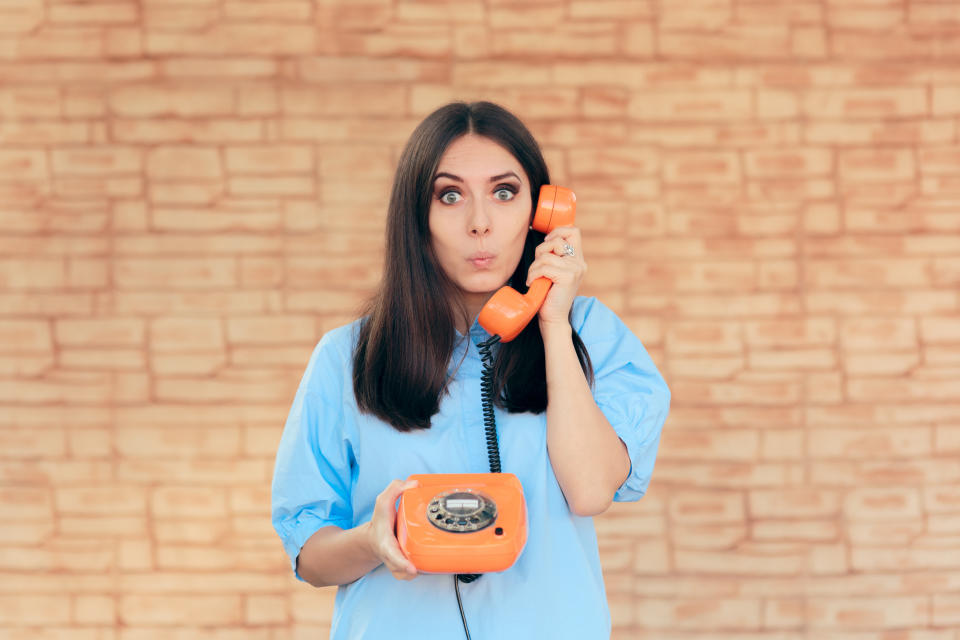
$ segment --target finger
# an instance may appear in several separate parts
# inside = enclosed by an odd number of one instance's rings
[[[580,252],[581,243],[578,237],[559,235],[546,240],[542,244],[549,248],[550,250],[563,252],[564,247],[571,246],[575,249],[576,253]]]
[[[392,569],[401,568],[416,573],[416,569],[403,553],[396,536],[396,530],[397,512],[394,505],[403,491],[417,487],[419,483],[415,480],[409,480],[405,482],[395,481],[379,496],[385,499],[382,504],[378,505],[381,515],[380,521],[383,525],[376,528],[377,545],[380,549],[381,559]]]
[[[545,266],[550,266],[563,271],[575,272],[579,270],[581,264],[580,260],[575,257],[561,255],[551,252],[543,255],[536,261],[531,264],[531,268]]]
[[[389,504],[397,499],[401,491],[402,481],[395,479],[387,485],[387,487],[378,495],[377,500],[377,504]]]
[[[580,259],[548,253],[532,263],[527,275],[527,285],[538,277],[556,277],[555,282],[582,279],[587,270],[587,264]]]
[[[568,244],[574,247],[575,252],[579,253],[576,242],[568,242],[568,240],[562,237],[556,237],[539,244],[535,249],[535,259],[545,254],[552,253],[556,255],[565,255],[565,248]]]
[[[392,571],[401,571],[414,575],[418,572],[416,568],[410,560],[403,552],[396,537],[391,528],[390,530],[380,529],[377,531],[375,540],[376,554],[385,565]]]
[[[585,263],[573,258],[566,256],[559,256],[553,253],[546,253],[532,263],[527,275],[527,286],[539,276],[543,276],[545,268],[549,269],[551,273],[560,274],[566,273],[571,274],[574,278],[579,273],[585,272]]]
[[[410,561],[403,558],[402,554],[398,554],[399,558],[395,557],[391,557],[383,563],[393,572],[400,573],[404,573],[412,576],[417,574],[417,569]]]
[[[568,258],[573,258],[577,256],[579,252],[574,244],[563,238],[559,238],[553,242],[551,253],[557,256]],[[568,248],[572,249],[573,254],[568,253]]]
[[[579,242],[580,236],[580,228],[570,225],[554,227],[545,237],[544,241],[550,241],[557,237],[563,237],[568,238],[575,237]]]
[[[403,571],[391,571],[392,575],[397,579],[407,581],[411,580],[416,577],[416,574],[410,574]]]
[[[417,575],[417,570],[410,560],[405,557],[397,544],[394,541],[395,549],[388,549],[383,563],[394,573],[402,573],[411,576]]]
[[[376,508],[383,510],[391,509],[395,511],[396,503],[402,493],[407,490],[419,486],[418,481],[414,480],[402,481],[395,478],[378,497],[376,501]]]
[[[575,273],[568,270],[559,268],[549,265],[545,265],[535,269],[531,268],[528,277],[528,285],[539,277],[543,277],[548,279],[554,284],[559,284],[563,285],[575,283],[578,279]]]
[[[408,480],[403,482],[399,481],[396,481],[398,484],[396,488],[396,495],[397,497],[405,491],[415,488],[419,486],[419,482],[416,480]]]

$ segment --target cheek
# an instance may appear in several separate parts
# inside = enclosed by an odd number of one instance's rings
[[[431,216],[429,223],[429,227],[432,246],[434,251],[439,259],[443,262],[448,261],[450,255],[455,251],[450,240],[452,231],[449,227]]]
[[[515,247],[518,252],[522,250],[529,228],[529,207],[524,207],[513,220],[513,224],[511,224],[508,243]]]
[[[438,216],[431,210],[428,219],[428,228],[430,237],[430,241],[435,248],[439,248],[442,243],[442,239],[444,234],[441,222],[441,218]]]

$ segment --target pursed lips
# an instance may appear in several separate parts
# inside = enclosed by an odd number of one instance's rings
[[[469,256],[467,259],[475,268],[484,268],[491,265],[496,257],[495,254],[488,252],[478,252]]]

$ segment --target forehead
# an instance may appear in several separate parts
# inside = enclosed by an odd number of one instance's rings
[[[438,171],[448,171],[452,173],[474,173],[484,175],[494,175],[511,170],[524,177],[525,175],[519,162],[507,149],[491,139],[473,134],[467,134],[456,139],[449,145],[442,156],[438,165]]]

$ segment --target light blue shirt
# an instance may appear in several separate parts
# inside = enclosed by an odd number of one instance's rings
[[[480,392],[481,363],[476,344],[490,337],[475,321],[468,340],[459,340],[448,369],[454,376],[429,429],[404,434],[357,408],[352,385],[352,352],[359,320],[326,333],[313,352],[293,402],[277,453],[272,492],[272,521],[294,566],[304,542],[320,528],[331,524],[346,529],[370,521],[376,498],[392,480],[418,473],[488,473]],[[504,572],[486,574],[474,583],[460,585],[463,604],[472,639],[481,640],[508,638],[595,639],[610,636],[610,621],[593,520],[572,514],[557,481],[546,449],[546,414],[512,414],[495,410],[503,471],[515,474],[522,483],[528,511],[528,543],[516,563]],[[576,297],[571,320],[588,349],[595,372],[594,399],[627,447],[631,463],[630,475],[616,493],[615,501],[634,501],[643,497],[653,471],[661,430],[669,411],[670,391],[641,342],[609,308],[593,298]],[[333,640],[445,640],[464,636],[451,575],[420,574],[411,581],[398,581],[383,565],[337,591],[331,633]]]

